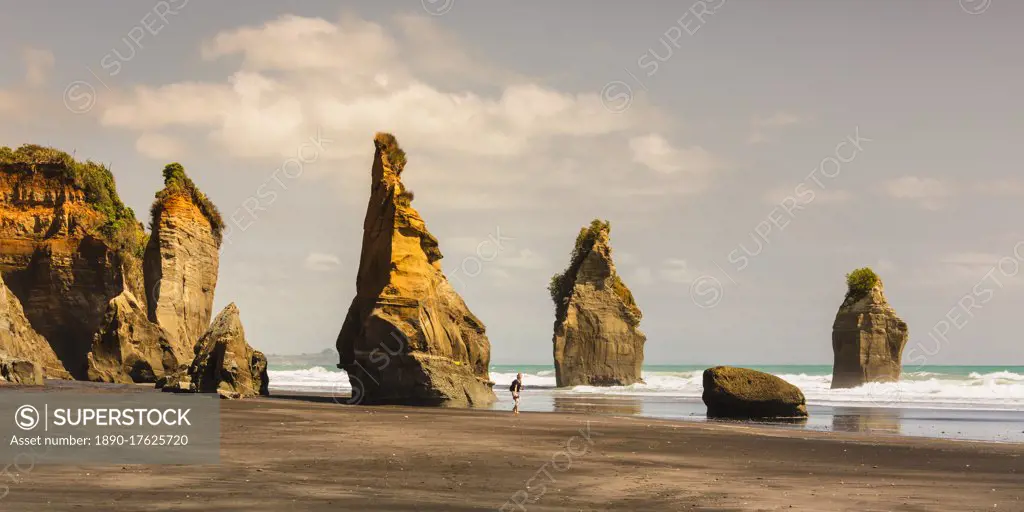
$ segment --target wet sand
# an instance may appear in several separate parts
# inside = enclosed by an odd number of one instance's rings
[[[702,424],[640,418],[558,413],[524,413],[517,417],[502,411],[346,406],[309,396],[283,397],[222,402],[221,464],[202,466],[37,466],[8,483],[10,492],[0,503],[3,510],[513,510],[790,510],[923,511],[1024,510],[1024,445],[811,432],[738,424]]]

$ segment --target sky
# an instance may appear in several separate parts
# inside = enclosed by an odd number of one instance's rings
[[[1007,0],[896,0],[881,2],[719,0],[644,2],[406,0],[372,2],[199,0],[58,2],[0,2],[8,16],[0,17],[0,145],[45,144],[111,165],[122,198],[141,216],[148,210],[165,164],[179,161],[224,214],[230,227],[223,247],[216,308],[238,304],[250,344],[269,353],[317,352],[333,346],[353,296],[376,130],[394,132],[409,156],[403,178],[443,253],[448,278],[488,329],[494,364],[550,364],[554,309],[546,289],[550,276],[566,267],[577,231],[595,217],[611,221],[615,264],[644,313],[646,364],[830,364],[831,328],[850,270],[869,265],[882,276],[889,301],[911,329],[904,364],[1024,364],[1019,321],[1024,310],[1024,182],[1019,149],[1024,130],[1024,3]]]

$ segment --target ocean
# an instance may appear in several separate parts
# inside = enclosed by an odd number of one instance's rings
[[[799,387],[806,396],[810,418],[803,423],[779,423],[779,427],[827,431],[850,431],[886,435],[903,435],[1004,442],[1024,442],[1024,366],[923,366],[905,369],[899,383],[872,383],[853,389],[830,390],[832,365],[790,365],[756,366],[744,365],[779,377]],[[556,390],[554,370],[551,365],[493,365],[490,372],[499,400],[493,407],[497,409],[512,409],[507,390],[517,371],[524,374],[523,411],[550,411],[639,416],[694,421],[708,421],[704,416],[706,410],[701,400],[703,365],[652,365],[643,367],[644,384],[616,387],[578,386]],[[270,390],[311,392],[346,396],[352,391],[346,374],[329,363],[319,366],[277,365],[270,363]]]

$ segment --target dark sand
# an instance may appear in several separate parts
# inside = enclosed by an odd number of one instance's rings
[[[968,511],[979,510],[1024,511],[1024,445],[999,444],[797,431],[762,426],[683,423],[632,417],[591,416],[559,413],[524,413],[516,418],[505,412],[415,408],[343,406],[310,398],[277,398],[222,402],[222,464],[207,466],[37,466],[8,485],[11,493],[0,502],[2,510],[394,510],[653,510]],[[522,509],[509,500],[515,497],[524,503]]]

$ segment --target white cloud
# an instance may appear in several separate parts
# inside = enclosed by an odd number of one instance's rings
[[[52,52],[48,50],[27,47],[23,49],[22,55],[26,68],[26,76],[25,81],[30,86],[36,87],[44,85],[47,81],[53,69],[55,60]]]
[[[170,161],[182,158],[186,151],[184,144],[177,139],[160,133],[146,132],[141,135],[136,141],[135,147],[138,152],[143,155],[153,159]]]
[[[856,196],[850,191],[839,189],[820,189],[816,187],[806,187],[798,190],[793,186],[783,186],[770,189],[763,194],[762,198],[766,204],[775,205],[796,201],[798,205],[805,206],[812,204],[842,205],[852,202]]]
[[[512,268],[527,269],[541,269],[549,266],[547,260],[540,255],[529,249],[521,249],[517,254],[506,256],[499,256],[496,261],[500,266]]]
[[[635,156],[625,144],[614,144],[614,138],[624,141],[664,124],[661,115],[638,99],[627,112],[616,114],[604,109],[598,91],[561,91],[486,63],[430,18],[402,17],[388,27],[349,16],[334,22],[319,18],[284,16],[263,24],[223,31],[201,46],[201,57],[229,67],[223,79],[178,82],[111,92],[97,110],[102,125],[145,133],[181,128],[205,137],[205,142],[235,158],[270,160],[294,156],[298,147],[318,132],[335,141],[320,156],[332,164],[318,165],[311,173],[364,173],[374,131],[391,131],[410,155],[409,174],[430,187],[423,195],[428,201],[443,189],[444,208],[519,208],[542,201],[544,190],[561,195],[570,187],[576,197],[609,197],[629,183],[621,171]],[[665,138],[653,132],[638,140],[644,163],[669,174],[663,183],[649,185],[659,190],[703,190],[709,178],[675,187],[667,186],[688,176],[706,174],[720,166],[717,158],[698,146],[680,149],[652,146]],[[503,190],[512,180],[520,180],[514,191]]]
[[[638,285],[645,286],[652,284],[654,281],[651,269],[647,267],[638,267],[632,274],[632,282],[634,282]]]
[[[333,134],[342,147],[327,153],[326,158],[345,158],[366,152],[367,141],[374,131],[389,130],[399,135],[404,145],[490,156],[521,155],[530,145],[554,136],[589,137],[625,131],[633,125],[633,115],[617,116],[604,109],[596,92],[571,94],[528,83],[510,84],[493,97],[469,91],[446,91],[414,75],[421,62],[404,60],[405,51],[417,45],[408,40],[409,48],[378,24],[348,17],[335,24],[322,19],[286,16],[259,26],[222,32],[202,47],[202,56],[209,60],[241,56],[241,67],[222,83],[184,82],[157,87],[139,86],[102,113],[102,124],[133,129],[151,129],[174,125],[210,128],[210,136],[238,157],[276,156],[291,151],[318,126]],[[423,22],[407,23],[423,33]]]
[[[1004,179],[1002,180],[984,181],[974,185],[973,190],[977,193],[982,195],[998,197],[1020,197],[1024,196],[1024,182],[1013,179]]]
[[[691,268],[687,261],[673,258],[665,260],[659,273],[663,279],[670,282],[680,284],[690,284],[702,274],[695,269]]]
[[[776,131],[784,127],[803,123],[804,119],[797,115],[792,113],[779,111],[768,116],[755,116],[751,121],[751,132],[748,138],[748,143],[753,144],[761,143],[769,140],[768,131]]]
[[[948,200],[955,195],[955,188],[950,184],[941,180],[911,176],[907,176],[888,181],[883,184],[883,192],[892,198],[910,201],[925,209],[934,210],[940,209],[945,206]]]
[[[634,137],[629,140],[629,146],[632,152],[633,161],[642,164],[659,173],[668,174],[679,173],[698,176],[707,175],[721,168],[722,164],[717,158],[699,146],[679,149],[672,146],[665,138],[658,134],[650,134],[642,136]]]
[[[307,269],[316,272],[330,272],[335,270],[341,265],[341,261],[336,255],[316,252],[311,252],[306,258],[304,264]]]

